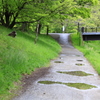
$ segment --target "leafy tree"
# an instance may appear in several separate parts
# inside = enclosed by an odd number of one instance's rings
[[[83,24],[88,21],[84,19],[86,19],[90,17],[91,17],[91,10],[92,6],[96,5],[97,3],[98,5],[98,1],[96,0],[73,0],[76,2],[72,7],[71,5],[71,10],[68,10],[67,13],[66,19],[60,19],[62,20],[61,23],[57,23],[57,25],[60,24],[64,25],[66,28],[65,32],[66,31],[67,32],[71,32],[69,31],[73,29],[70,28],[74,27],[72,28],[76,30],[72,30],[75,31],[79,28],[78,27],[79,24],[80,26],[79,21],[81,24],[81,25]],[[59,25],[60,27],[62,26],[60,25]],[[77,27],[75,27],[76,25]]]
[[[79,16],[78,17],[76,21],[79,22],[81,27],[90,27],[88,28],[95,27],[100,27],[100,9],[99,11],[100,5],[100,0],[98,4],[99,5],[93,6],[91,8],[90,13],[90,17],[89,18],[85,18],[85,19]]]
[[[28,0],[1,0],[0,3],[0,16],[1,20],[0,20],[2,25],[8,27],[9,28],[13,28],[13,27],[15,24],[15,22],[17,18],[20,13],[20,12],[28,2]]]
[[[1,0],[0,3],[0,21],[2,25],[6,27],[13,28],[13,27],[16,23],[19,24],[17,23],[22,23],[22,27],[25,27],[25,25],[29,25],[31,23],[39,24],[37,25],[36,26],[40,25],[39,26],[38,28],[39,32],[43,24],[47,25],[45,24],[47,23],[51,23],[51,20],[58,19],[64,20],[65,19],[69,16],[70,16],[74,17],[72,16],[80,15],[85,17],[87,15],[88,17],[89,10],[88,10],[87,6],[89,6],[97,3],[98,0]],[[37,30],[37,27],[36,28]]]

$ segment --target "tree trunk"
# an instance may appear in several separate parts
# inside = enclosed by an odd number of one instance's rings
[[[1,23],[4,27],[5,25],[4,20],[2,15],[1,19]]]
[[[1,24],[6,27],[11,28],[13,28],[16,23],[16,21],[15,23],[16,19],[18,16],[20,12],[24,7],[27,3],[28,2],[25,2],[22,4],[23,5],[19,7],[19,4],[18,6],[18,10],[14,12],[11,12],[14,10],[10,9],[7,9],[10,7],[8,3],[5,1],[3,2],[3,0],[2,1],[3,7],[3,14],[0,14],[1,16]],[[5,4],[4,2],[5,2],[7,3]]]
[[[5,17],[6,23],[5,21],[7,28],[9,26],[10,22],[10,16],[11,16],[9,12],[7,10],[5,13]]]
[[[14,19],[10,25],[9,24],[9,28],[11,28],[12,29],[16,23],[15,22],[16,18],[14,18]]]
[[[28,31],[29,25],[29,23],[25,22],[27,23],[22,23],[22,27],[21,25],[20,30],[24,31]]]
[[[38,38],[38,34],[40,33],[39,30],[39,24],[37,24],[36,29],[36,36],[34,42],[36,45]]]
[[[49,26],[47,24],[47,36],[49,32]]]
[[[41,23],[38,23],[36,29],[36,33],[40,34],[42,25]]]
[[[11,29],[13,28],[16,23],[15,24],[16,17],[14,17],[12,22],[10,22],[10,17],[13,17],[9,14],[5,14],[5,21],[2,15],[1,19],[1,23],[2,25]]]

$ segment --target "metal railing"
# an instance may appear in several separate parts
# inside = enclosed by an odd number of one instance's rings
[[[83,33],[86,32],[100,32],[100,27],[86,28],[88,27],[81,27],[80,31]]]

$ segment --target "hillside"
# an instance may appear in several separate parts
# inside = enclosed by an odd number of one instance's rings
[[[8,29],[1,26],[0,27],[0,100],[9,100],[6,97],[9,95],[12,89],[15,89],[15,83],[19,81],[21,78],[23,73],[24,74],[32,74],[30,73],[36,69],[34,68],[45,67],[46,67],[50,60],[56,57],[58,57],[57,56],[61,49],[60,45],[51,37],[46,35],[40,34],[37,42],[35,45],[34,42],[35,34],[31,32],[32,33],[25,33],[18,31],[17,32],[17,36],[15,38],[8,36],[9,33],[13,31],[13,30]],[[6,99],[3,98],[5,97]]]

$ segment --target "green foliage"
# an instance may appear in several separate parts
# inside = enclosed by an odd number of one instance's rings
[[[75,2],[66,0],[66,3],[65,4],[69,7],[62,7],[64,8],[61,8],[65,10],[60,10],[60,11],[59,13],[55,15],[56,19],[54,19],[51,21],[49,21],[53,23],[50,23],[51,30],[54,30],[53,32],[55,32],[57,28],[60,29],[61,29],[63,25],[66,27],[66,28],[65,32],[71,32],[69,33],[77,32],[78,22],[80,23],[80,27],[84,26],[85,24],[85,26],[90,25],[94,26],[94,20],[92,20],[92,24],[91,22],[90,24],[89,17],[91,17],[91,10],[93,6],[94,5],[98,3],[96,3],[92,0],[86,0],[84,1],[82,0],[82,3],[81,0],[75,0]],[[83,5],[79,4],[77,1],[80,1],[80,3],[85,4]],[[53,29],[52,26],[56,28]]]
[[[87,14],[85,14],[88,15],[90,13],[89,17],[87,16],[88,17],[85,16],[85,19],[83,16],[83,19],[81,15],[81,17],[79,16],[77,16],[77,22],[81,23],[80,24],[80,27],[84,27],[91,28],[96,27],[100,27],[100,12],[99,14],[100,10],[99,12],[100,5],[100,1],[97,3],[99,4],[89,7],[87,5],[86,9],[89,8],[90,8],[90,12],[89,13],[86,11]],[[84,15],[84,14],[83,13],[83,15]]]
[[[83,52],[84,56],[86,57],[93,66],[94,68],[98,73],[99,75],[100,73],[100,41],[92,41],[84,42],[84,45],[83,46],[79,46],[79,39],[77,34],[72,34],[71,36],[73,45],[82,52]]]
[[[75,15],[78,16],[80,15],[82,18],[86,18],[90,17],[90,9],[89,8],[79,7],[80,8],[75,8],[73,9],[74,13],[74,17]]]
[[[98,0],[75,0],[77,3],[78,4],[83,6],[87,4],[88,5],[96,5],[98,2]]]
[[[94,27],[100,27],[100,13],[99,9],[100,5],[100,1],[99,0],[99,4],[91,8],[91,17],[87,19],[86,18],[87,22],[89,22],[91,24],[91,28],[94,24]],[[88,26],[89,28],[89,25]]]
[[[12,30],[7,29],[3,27],[0,27],[0,100],[4,100],[4,99],[8,92],[9,94],[11,90],[12,89],[16,88],[14,86],[15,82],[17,82],[22,78],[22,74],[32,74],[30,73],[36,69],[34,68],[37,68],[47,66],[47,65],[51,59],[56,58],[61,49],[58,43],[53,39],[49,36],[45,35],[39,35],[39,40],[38,38],[37,44],[34,44],[35,35],[32,35],[30,32],[29,34],[20,32],[21,31],[17,31],[17,35],[16,38],[13,38],[9,36],[6,35],[12,31]],[[6,100],[8,100],[8,98],[5,99]]]
[[[73,17],[79,15],[77,16],[81,16],[85,18],[90,16],[90,12],[89,7],[92,5],[96,4],[98,0],[52,0],[54,1],[50,0],[12,0],[6,1],[8,0],[4,0],[0,1],[0,10],[1,24],[4,26],[11,28],[13,28],[15,24],[18,24],[17,27],[19,27],[19,24],[19,23],[24,24],[29,24],[27,25],[32,27],[31,28],[39,22],[43,25],[45,26],[46,25],[49,23],[53,23],[53,20],[64,20],[69,17]],[[24,27],[26,28],[25,25]],[[28,28],[30,28],[29,26]]]

